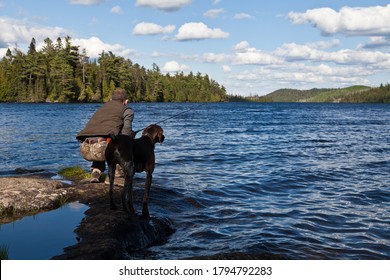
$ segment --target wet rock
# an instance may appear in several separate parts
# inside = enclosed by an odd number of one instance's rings
[[[78,243],[70,247],[64,248],[64,254],[53,257],[53,259],[94,260],[98,259],[102,260],[121,259],[127,259],[128,253],[137,250],[166,242],[168,238],[174,231],[169,220],[153,217],[148,220],[143,220],[137,217],[131,217],[123,211],[114,211],[107,209],[98,212],[96,208],[87,211],[87,216],[76,230],[76,232],[80,239]]]
[[[15,171],[16,174],[24,174],[41,173],[46,171],[43,169],[32,169],[20,168],[16,168]]]
[[[89,209],[85,212],[86,216],[75,230],[77,237],[76,244],[65,248],[63,254],[52,258],[54,259],[127,259],[130,252],[166,242],[169,237],[174,231],[171,221],[164,218],[154,217],[144,220],[136,216],[132,216],[121,210],[110,210],[108,188],[104,183],[92,184],[87,181],[74,182],[70,185],[56,180],[34,176],[29,177],[12,177],[0,178],[0,205],[2,213],[2,223],[6,223],[30,214],[54,209],[60,206],[60,201],[67,202],[78,201],[88,205]],[[140,201],[144,190],[139,188],[134,195],[136,200]],[[115,187],[115,197],[120,200],[121,187]]]
[[[4,223],[15,220],[29,214],[35,214],[39,212],[51,210],[57,208],[62,204],[65,203],[69,195],[67,190],[60,181],[49,180],[44,178],[10,177],[6,177],[4,178],[0,178],[0,200],[1,222]]]
[[[79,239],[78,243],[70,247],[64,248],[64,254],[52,258],[55,259],[100,259],[104,260],[115,259],[127,259],[128,252],[141,249],[166,242],[169,237],[174,231],[172,226],[172,222],[167,219],[155,217],[145,220],[137,216],[131,216],[127,213],[121,210],[111,210],[109,203],[108,186],[102,183],[96,184],[91,184],[85,181],[78,186],[78,191],[81,202],[88,203],[90,208],[85,212],[86,216],[75,231]],[[140,200],[143,190],[135,190],[134,196],[136,200]],[[117,186],[115,196],[119,200],[122,189]],[[121,208],[119,201],[117,201],[117,205]]]

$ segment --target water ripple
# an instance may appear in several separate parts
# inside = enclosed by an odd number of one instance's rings
[[[236,252],[280,254],[291,259],[390,259],[390,154],[390,111],[388,105],[356,104],[258,104],[250,103],[206,104],[200,107],[193,104],[164,103],[160,104],[131,104],[135,112],[134,128],[138,129],[189,109],[193,109],[162,125],[166,136],[165,144],[156,146],[156,167],[150,201],[150,212],[157,216],[169,216],[177,230],[167,243],[130,254],[128,258],[146,258],[171,259]],[[74,137],[101,104],[0,104],[0,122],[2,126],[2,140],[0,144],[0,161],[5,175],[20,167],[45,169],[56,172],[61,167],[73,165],[90,166],[79,155],[78,144]],[[142,197],[143,175],[137,175],[136,181],[137,197]],[[13,134],[16,126],[19,135]]]

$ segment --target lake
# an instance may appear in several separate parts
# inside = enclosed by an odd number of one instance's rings
[[[129,254],[129,258],[175,259],[235,252],[280,254],[292,259],[390,259],[390,105],[374,104],[253,103],[220,103],[203,104],[181,103],[138,103],[131,105],[135,112],[133,127],[136,130],[178,114],[175,118],[161,123],[166,137],[164,144],[156,146],[156,167],[149,206],[151,215],[170,218],[176,231],[166,243]],[[1,176],[12,175],[16,168],[39,169],[55,172],[64,167],[78,165],[88,170],[90,164],[81,158],[75,135],[82,129],[93,113],[102,104],[0,104],[0,150]],[[136,210],[140,210],[140,201],[135,201]]]

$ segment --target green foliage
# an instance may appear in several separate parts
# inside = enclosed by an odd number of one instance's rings
[[[318,89],[316,88],[308,90],[282,89],[275,91],[267,95],[258,97],[258,96],[246,98],[246,101],[269,102],[329,102],[336,103],[334,102],[345,103],[390,103],[390,84],[382,85],[377,88],[372,88],[365,86],[354,86],[345,88],[333,89]]]
[[[7,51],[6,55],[0,60],[0,102],[103,102],[108,100],[112,91],[117,87],[123,87],[127,92],[131,102],[219,102],[227,100],[226,89],[208,76],[198,73],[185,75],[181,72],[174,75],[163,75],[155,63],[150,71],[128,59],[116,55],[111,52],[102,52],[98,59],[90,59],[85,50],[79,50],[78,46],[72,45],[70,36],[68,36],[63,39],[59,38],[54,42],[48,38],[44,40],[44,47],[37,52],[35,39],[33,37],[26,55],[17,49]]]
[[[381,85],[380,87],[376,88],[370,88],[365,90],[355,91],[342,97],[339,102],[361,103],[390,103],[390,83],[385,86]]]
[[[67,167],[62,169],[58,172],[59,174],[60,175],[66,179],[73,180],[80,180],[90,178],[90,174],[83,169],[82,167],[78,166],[74,166],[70,167]]]
[[[284,89],[280,89],[264,96],[252,96],[248,97],[228,95],[228,102],[324,102],[357,103],[390,103],[390,84],[385,85],[381,84],[379,88],[372,88],[365,86],[354,86],[338,89],[318,89],[316,88],[308,90]]]
[[[354,86],[345,88],[337,89],[332,89],[325,91],[305,100],[305,101],[310,102],[345,102],[345,98],[346,98],[351,95],[353,95],[357,93],[364,93],[368,92],[371,88],[364,86]]]
[[[267,96],[254,96],[246,97],[238,95],[229,95],[228,97],[228,101],[231,102],[271,102],[273,101],[272,98],[271,98]]]
[[[332,89],[320,89],[315,88],[308,90],[286,89],[281,89],[273,92],[267,95],[267,97],[271,98],[273,102],[302,102],[307,100],[324,92],[328,92]]]

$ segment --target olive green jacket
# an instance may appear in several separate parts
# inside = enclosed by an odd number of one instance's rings
[[[122,134],[131,135],[132,131],[132,123],[134,116],[133,110],[125,105],[121,101],[115,100],[111,100],[106,103],[96,111],[89,121],[85,127],[81,132],[77,134],[76,139],[83,141],[88,137],[107,137],[111,134],[117,135],[121,133]]]

